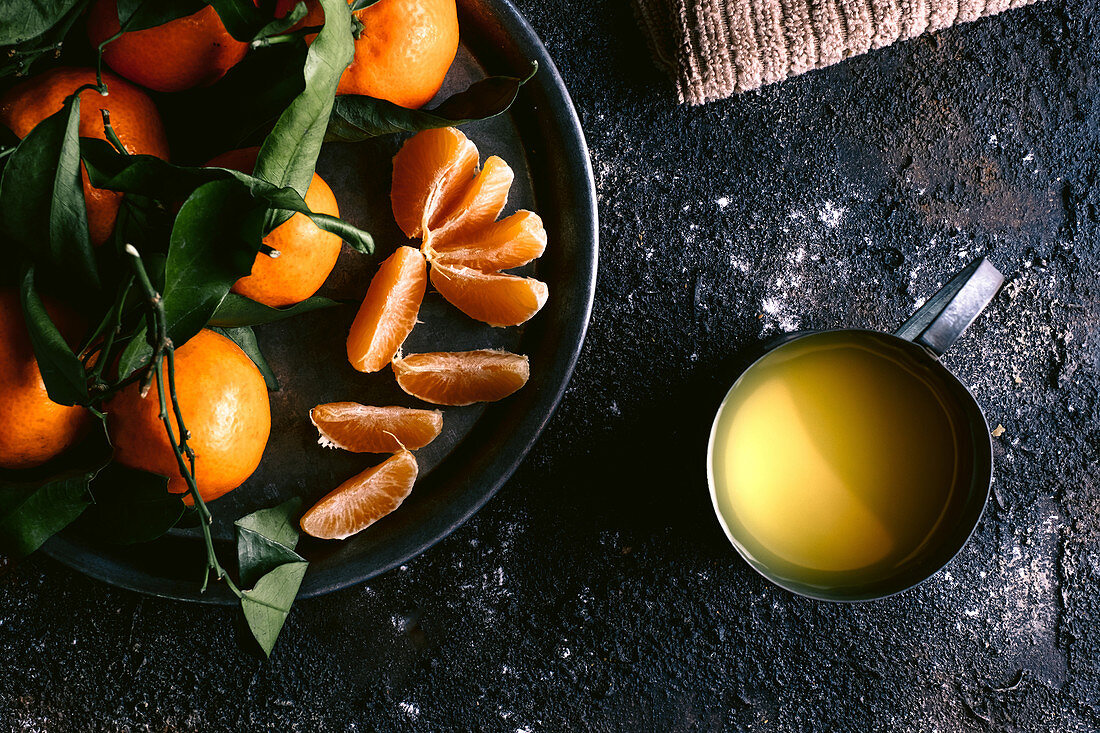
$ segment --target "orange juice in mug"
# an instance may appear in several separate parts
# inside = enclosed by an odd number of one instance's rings
[[[902,590],[933,574],[962,547],[981,515],[991,479],[991,446],[985,419],[973,396],[936,358],[992,299],[1003,279],[987,261],[978,260],[939,293],[896,334],[853,329],[788,334],[748,367],[730,389],[715,418],[709,447],[708,472],[715,510],[732,543],[755,568],[777,584],[805,595],[832,600],[864,600]]]

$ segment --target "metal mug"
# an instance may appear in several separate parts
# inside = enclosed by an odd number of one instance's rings
[[[737,550],[752,567],[771,582],[799,595],[830,601],[861,601],[878,599],[909,589],[937,573],[963,548],[979,522],[988,498],[992,477],[992,442],[986,418],[972,393],[938,359],[977,317],[999,291],[1005,278],[986,258],[980,258],[969,265],[931,298],[904,324],[892,334],[864,329],[831,329],[827,331],[802,331],[786,334],[770,342],[741,373],[728,392],[716,414],[708,442],[707,471],[712,505],[724,532]],[[737,536],[738,527],[731,528],[720,508],[714,474],[716,433],[723,408],[743,382],[745,377],[764,357],[797,341],[825,332],[848,332],[864,335],[873,334],[874,338],[906,352],[914,359],[932,370],[965,417],[965,425],[969,430],[969,453],[970,481],[944,527],[936,530],[936,539],[929,548],[898,568],[894,575],[848,586],[822,586],[800,581],[785,575],[754,555]]]

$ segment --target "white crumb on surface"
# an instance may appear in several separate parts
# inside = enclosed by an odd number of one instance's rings
[[[842,223],[847,208],[837,206],[832,201],[826,200],[817,214],[817,218],[827,226],[831,228],[836,228]]]

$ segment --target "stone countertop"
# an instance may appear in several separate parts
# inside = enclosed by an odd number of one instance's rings
[[[561,3],[521,0],[518,5],[541,35],[573,93],[591,148],[601,215],[601,273],[588,341],[567,397],[540,442],[509,484],[468,524],[413,562],[366,585],[297,605],[269,662],[241,650],[237,612],[142,597],[85,578],[39,556],[0,576],[0,729],[39,731],[134,730],[394,730],[577,731],[1100,730],[1100,399],[1100,11],[1095,0],[1045,2],[876,52],[736,99],[695,108],[676,106],[669,86],[651,66],[627,0]],[[730,549],[709,509],[702,461],[709,416],[729,379],[734,353],[787,329],[845,326],[892,329],[956,270],[976,255],[987,255],[1009,278],[1003,294],[945,358],[1004,432],[995,438],[994,495],[973,539],[945,571],[916,589],[872,604],[834,605],[797,598],[764,582]]]

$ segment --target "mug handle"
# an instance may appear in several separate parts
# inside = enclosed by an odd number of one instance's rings
[[[893,334],[925,347],[937,357],[941,356],[979,315],[998,292],[1004,281],[1004,276],[984,257],[973,261],[933,296]]]

